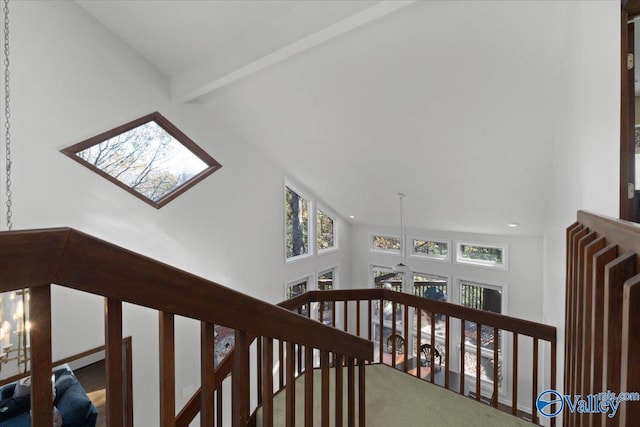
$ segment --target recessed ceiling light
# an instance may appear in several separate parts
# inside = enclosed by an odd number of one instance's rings
[[[520,223],[514,222],[510,222],[512,223],[508,223],[507,225],[512,228],[516,228],[520,226]]]
[[[355,216],[353,215],[349,215],[350,220],[351,219],[355,219]]]

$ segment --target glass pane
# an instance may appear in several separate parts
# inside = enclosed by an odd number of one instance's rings
[[[420,274],[414,274],[413,289],[414,295],[438,301],[447,301],[447,277],[443,276]],[[423,343],[429,342],[431,331],[431,315],[428,311],[421,310],[421,331],[426,338],[427,336],[427,341],[423,341]],[[440,313],[435,313],[434,318],[436,338],[440,336],[444,337],[445,329],[445,315]],[[414,326],[417,328],[417,310],[413,310]]]
[[[287,285],[286,292],[286,299],[290,299],[307,292],[308,284],[306,280],[295,284]],[[309,313],[307,311],[307,306],[305,303],[300,309],[299,313],[305,316]]]
[[[218,325],[214,325],[214,367],[217,367],[218,365],[224,358],[234,347],[235,333],[234,329],[232,329]]]
[[[480,284],[469,282],[461,282],[461,305],[479,310],[487,311],[497,313],[501,313],[502,302],[501,299],[502,295],[500,290],[486,287]],[[480,332],[480,345],[482,354],[481,363],[481,379],[489,381],[493,381],[493,368],[494,334],[494,328],[482,324]],[[465,344],[470,346],[465,354],[465,373],[475,375],[476,371],[475,365],[476,361],[477,337],[477,324],[474,322],[465,322]],[[502,331],[499,330],[497,343],[499,355],[501,355],[501,347]]]
[[[207,164],[161,127],[153,120],[142,125],[113,137],[76,153],[79,158],[94,166],[155,203],[209,167]]]
[[[318,319],[322,318],[322,323],[327,325],[332,326],[333,307],[333,302],[318,303]],[[333,289],[333,270],[318,275],[318,290],[329,290]]]
[[[324,214],[321,210],[317,210],[317,244],[318,250],[328,249],[334,247],[334,222],[328,215]]]
[[[480,363],[480,376],[481,380],[493,383],[494,377],[494,361],[492,356],[488,356],[482,355]],[[464,358],[465,365],[464,369],[466,374],[475,377],[476,371],[477,356],[475,352],[466,351]],[[502,376],[501,367],[501,362],[499,359],[498,372],[498,384],[501,385]]]
[[[421,240],[413,239],[413,254],[423,255],[436,258],[446,258],[448,255],[448,243],[444,242],[429,241]]]
[[[378,250],[399,252],[401,244],[400,238],[396,237],[380,236],[373,236],[373,248]]]
[[[286,186],[286,201],[285,205],[286,223],[286,254],[288,259],[289,258],[309,253],[308,242],[308,201]]]
[[[459,258],[463,259],[495,264],[502,264],[502,256],[503,252],[502,248],[489,247],[472,245],[462,244],[459,246],[460,250]]]

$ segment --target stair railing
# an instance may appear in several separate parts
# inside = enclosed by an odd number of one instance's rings
[[[122,303],[127,302],[159,311],[160,347],[160,426],[175,426],[175,379],[174,316],[178,315],[199,320],[201,324],[201,387],[199,411],[202,426],[221,425],[221,412],[215,412],[216,403],[222,401],[220,382],[214,371],[213,325],[222,325],[236,330],[232,375],[232,426],[243,427],[252,424],[250,401],[251,390],[249,364],[252,357],[249,346],[251,336],[260,337],[258,354],[262,361],[255,364],[263,397],[262,406],[268,408],[273,392],[268,385],[273,384],[272,363],[274,341],[286,348],[285,360],[286,372],[284,384],[287,389],[287,425],[295,425],[295,376],[300,364],[296,368],[293,349],[302,349],[308,374],[312,378],[309,360],[314,353],[320,353],[319,363],[322,373],[322,409],[328,406],[329,382],[324,380],[329,368],[328,354],[347,356],[349,363],[357,363],[363,370],[364,362],[373,358],[372,344],[368,341],[334,329],[286,310],[69,228],[43,230],[0,232],[0,293],[30,287],[31,339],[32,423],[39,426],[52,424],[52,392],[50,380],[52,367],[51,302],[51,283],[105,297],[105,331],[106,409],[108,426],[126,425],[122,388]],[[358,412],[364,413],[364,375],[358,377]],[[267,408],[263,412],[263,425],[274,425]],[[348,399],[348,412],[356,410],[355,399]],[[323,425],[330,424],[326,416],[321,415]],[[365,425],[363,415],[358,425]]]

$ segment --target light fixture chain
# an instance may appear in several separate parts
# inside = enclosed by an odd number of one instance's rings
[[[12,230],[13,226],[12,219],[12,192],[11,187],[12,183],[11,178],[12,167],[11,148],[10,115],[11,117],[10,102],[10,87],[9,32],[9,0],[4,0],[4,71],[5,93],[5,139],[6,155],[5,159],[6,165],[6,204],[7,208],[6,219],[8,230]]]

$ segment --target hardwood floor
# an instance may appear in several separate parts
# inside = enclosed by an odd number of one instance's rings
[[[105,380],[105,366],[104,360],[76,370],[74,372],[77,378],[98,411],[98,417],[96,427],[106,427],[105,403],[106,399]]]

